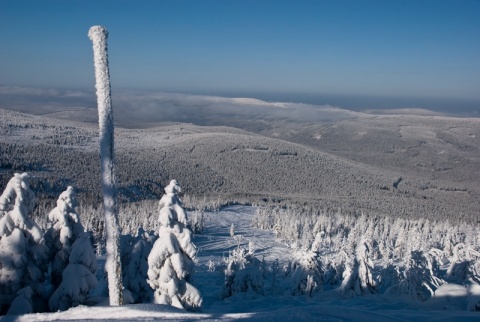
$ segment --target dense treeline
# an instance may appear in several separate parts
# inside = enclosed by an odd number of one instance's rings
[[[301,207],[295,205],[286,207],[272,206],[259,208],[254,219],[254,226],[275,231],[278,237],[286,242],[299,248],[308,249],[314,245],[323,248],[339,249],[348,239],[355,244],[362,238],[369,238],[376,246],[372,251],[374,258],[383,258],[388,261],[393,258],[403,258],[412,248],[417,249],[428,250],[435,248],[448,250],[450,255],[453,246],[462,243],[474,249],[480,247],[480,237],[477,233],[480,227],[479,223],[466,221],[444,221],[422,218],[413,219],[397,218],[390,216],[379,216],[361,212],[353,213],[343,213],[340,208],[336,211],[327,209],[320,209],[305,206]],[[320,244],[315,243],[321,240]]]
[[[466,287],[480,283],[479,225],[471,222],[455,222],[430,220],[422,218],[416,219],[394,218],[390,216],[376,216],[360,213],[354,215],[321,211],[316,209],[295,207],[264,207],[258,209],[254,219],[254,225],[259,228],[273,230],[279,238],[298,250],[294,262],[294,272],[297,268],[301,272],[296,285],[304,294],[325,289],[336,288],[347,297],[378,293],[397,295],[406,295],[420,301],[425,301],[432,297],[440,286],[446,283],[455,283]],[[479,310],[478,302],[469,303],[469,310]]]

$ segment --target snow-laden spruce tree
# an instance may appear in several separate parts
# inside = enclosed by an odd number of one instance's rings
[[[34,195],[28,184],[28,173],[19,174],[15,173],[14,177],[9,181],[0,199],[0,312],[5,312],[20,290],[27,286],[31,287],[33,294],[29,296],[38,299],[35,304],[42,305],[44,273],[46,271],[47,249],[44,242],[42,230],[30,217],[34,207]],[[44,307],[33,307],[34,311],[42,310]]]
[[[123,241],[122,246],[122,267],[124,288],[130,292],[133,303],[146,303],[152,301],[153,291],[147,281],[148,277],[148,258],[155,240],[154,236],[145,231],[139,227],[136,238],[129,235],[127,236],[131,238],[122,238]]]
[[[422,301],[428,300],[434,293],[438,287],[445,283],[443,280],[435,276],[433,272],[435,263],[432,260],[429,255],[417,250],[411,252],[407,259],[407,263],[404,275],[398,286],[390,289],[390,293],[404,294],[408,295],[417,300]]]
[[[176,221],[177,221],[185,226],[187,225],[187,216],[185,211],[182,207],[182,202],[178,195],[181,191],[181,187],[179,185],[177,180],[173,178],[170,182],[168,186],[164,188],[165,193],[162,197],[159,202],[159,210],[166,207],[171,207],[174,211],[176,215]]]
[[[32,300],[33,291],[30,286],[26,286],[18,291],[16,297],[11,304],[9,309],[6,315],[17,315],[28,314],[33,313],[33,309]]]
[[[181,201],[177,194],[181,190],[176,180],[171,180],[170,184],[165,188],[165,194],[161,199],[159,203],[159,238],[155,242],[148,258],[148,281],[150,285],[154,290],[154,303],[170,305],[189,310],[193,310],[197,309],[201,306],[202,300],[200,293],[194,286],[190,284],[194,269],[194,262],[196,255],[196,248],[191,239],[191,231],[186,227],[187,219],[186,214],[181,205]]]
[[[379,293],[383,293],[388,294],[392,288],[395,290],[400,282],[400,275],[401,275],[399,267],[393,263],[393,259],[388,262],[384,262],[383,268],[382,268],[378,277],[377,289]]]
[[[61,193],[57,201],[57,205],[48,215],[48,219],[51,227],[45,232],[45,240],[49,250],[49,256],[51,264],[51,276],[50,280],[54,291],[59,286],[62,280],[62,275],[63,271],[68,264],[68,260],[71,252],[71,247],[75,240],[81,237],[84,233],[84,228],[80,222],[79,217],[76,211],[76,207],[78,206],[74,190],[70,185],[65,191]]]
[[[459,243],[453,247],[452,251],[453,255],[450,259],[450,264],[447,270],[445,275],[445,279],[449,282],[463,285],[469,283],[480,283],[480,278],[476,269],[476,260],[480,259],[480,253],[476,251],[470,246],[468,246],[463,243]]]
[[[118,211],[114,156],[114,130],[113,113],[111,101],[110,76],[109,75],[107,41],[108,33],[105,27],[99,26],[94,26],[90,28],[88,35],[93,43],[94,60],[96,84],[96,90],[99,119],[100,154],[101,162],[101,170],[103,201],[107,238],[106,252],[107,251],[106,269],[108,277],[108,284],[110,301],[110,305],[123,305],[123,300],[121,263],[119,245]]]
[[[289,274],[292,284],[291,291],[292,295],[304,294],[310,296],[315,292],[322,290],[322,279],[324,271],[319,252],[315,250],[303,250],[296,253],[289,269]]]
[[[89,235],[85,232],[83,227],[76,212],[77,203],[75,194],[73,189],[70,185],[65,191],[61,193],[57,201],[57,206],[47,215],[51,226],[47,231],[45,235],[45,239],[49,248],[51,265],[51,276],[50,280],[54,292],[49,301],[49,306],[52,311],[61,310],[65,310],[71,307],[84,303],[87,295],[91,288],[96,286],[95,272],[96,268],[95,254],[90,243]]]
[[[370,257],[371,242],[363,238],[356,248],[354,262],[352,267],[350,267],[345,271],[343,280],[340,289],[342,293],[348,296],[358,296],[368,294],[372,294],[376,292],[376,283],[373,277],[373,262]]]
[[[72,246],[67,267],[63,270],[61,283],[49,299],[49,306],[52,311],[62,310],[66,310],[72,307],[77,306],[86,302],[89,292],[97,286],[97,280],[95,275],[97,267],[95,254],[91,245],[89,233],[84,233],[80,238],[76,239]]]
[[[351,256],[346,253],[344,249],[340,249],[330,260],[326,261],[327,265],[325,266],[322,280],[324,285],[337,285],[342,282],[344,274],[348,273],[350,271],[351,261]]]
[[[263,294],[263,288],[264,282],[262,268],[262,263],[255,257],[253,253],[248,252],[245,248],[239,246],[230,252],[227,261],[227,266],[224,272],[225,276],[225,280],[221,296],[223,298],[229,297],[236,293],[243,292],[248,292],[252,294]]]

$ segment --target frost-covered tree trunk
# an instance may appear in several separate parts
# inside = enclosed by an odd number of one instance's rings
[[[110,305],[123,305],[122,292],[122,277],[119,246],[119,239],[117,195],[115,180],[114,153],[114,133],[113,112],[112,108],[108,62],[107,42],[108,32],[103,26],[94,26],[90,28],[88,35],[93,43],[94,60],[96,83],[96,91],[98,107],[101,167],[102,187],[107,237],[107,254],[106,267],[108,278]]]

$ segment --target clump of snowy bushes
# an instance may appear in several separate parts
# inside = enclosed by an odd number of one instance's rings
[[[152,232],[147,232],[142,229],[144,228],[139,228],[135,237],[131,235],[121,235],[121,256],[123,279],[124,293],[128,293],[124,297],[125,303],[144,303],[151,302],[153,295],[153,291],[147,281],[148,264],[147,260],[152,248],[153,244],[158,237]]]
[[[294,295],[300,295],[299,294],[311,296],[316,292],[322,289],[323,283],[322,278],[324,274],[324,268],[318,251],[306,250],[300,250],[294,254],[294,258],[289,264],[287,275],[290,279],[291,285],[291,294]]]

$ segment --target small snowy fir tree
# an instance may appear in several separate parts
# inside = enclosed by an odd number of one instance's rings
[[[165,194],[161,199],[159,203],[159,238],[155,242],[148,258],[148,281],[150,285],[154,290],[154,303],[170,305],[189,310],[195,310],[201,307],[202,300],[201,295],[197,289],[189,283],[192,278],[194,267],[194,262],[196,255],[196,248],[191,239],[191,231],[186,227],[187,219],[186,213],[181,206],[181,201],[177,194],[181,190],[176,180],[172,180],[169,185],[165,188]]]
[[[393,293],[406,294],[419,301],[426,301],[433,295],[436,289],[444,283],[444,281],[433,275],[434,264],[429,256],[421,251],[416,250],[411,252],[407,259],[407,263],[403,278],[396,289],[391,289]]]
[[[364,239],[356,246],[355,257],[353,267],[347,269],[344,274],[344,278],[340,287],[341,292],[348,296],[358,296],[366,294],[372,294],[376,292],[376,282],[374,281],[372,272],[373,268],[373,262],[370,257],[370,241]]]
[[[323,284],[336,285],[342,282],[344,276],[350,272],[351,268],[351,259],[349,255],[342,249],[336,253],[333,258],[329,261],[325,268],[323,278]]]
[[[33,292],[32,287],[28,286],[23,288],[17,292],[17,297],[13,301],[7,313],[9,315],[17,315],[28,314],[33,312],[32,299]]]
[[[43,280],[46,269],[47,249],[44,242],[42,230],[30,217],[34,207],[34,195],[28,186],[28,173],[16,174],[8,183],[6,188],[0,198],[0,312],[5,312],[20,290],[27,286],[31,287],[33,293],[30,297],[38,298],[37,305],[41,305],[44,294]],[[34,311],[42,310],[42,307],[33,307]]]
[[[49,302],[49,306],[52,311],[62,310],[66,310],[71,307],[77,306],[86,302],[89,292],[97,286],[97,280],[95,275],[97,268],[95,254],[91,245],[89,234],[85,233],[73,243],[69,259],[69,263],[62,274],[62,282],[50,298]]]
[[[400,282],[400,274],[399,267],[395,265],[392,260],[388,261],[381,270],[378,279],[378,283],[377,288],[379,293],[383,293],[388,294],[393,287],[394,290]]]
[[[221,298],[229,297],[236,293],[243,292],[248,292],[252,294],[263,294],[263,284],[264,284],[262,268],[262,263],[255,257],[253,253],[248,252],[245,248],[239,246],[235,249],[231,251],[227,260],[227,267],[225,271],[225,280]]]
[[[205,227],[205,221],[204,212],[200,210],[196,210],[198,211],[193,212],[193,216],[191,213],[189,216],[189,226],[193,233],[194,234],[201,234],[203,231]]]
[[[307,251],[303,250],[296,253],[290,267],[290,276],[292,284],[291,293],[295,295],[303,294],[311,297],[315,291],[316,292],[322,289],[323,266],[318,251],[309,250]]]
[[[452,252],[453,254],[450,260],[450,264],[446,272],[445,277],[448,282],[450,282],[463,285],[471,283],[480,283],[480,276],[477,275],[475,264],[475,259],[480,258],[480,253],[476,251],[469,246],[462,243],[459,243],[453,247]]]
[[[110,76],[109,74],[107,42],[108,33],[105,27],[99,26],[94,26],[89,29],[88,37],[92,40],[93,46],[97,102],[98,106],[101,170],[103,201],[107,239],[106,245],[107,259],[105,264],[108,277],[108,282],[110,305],[123,305],[123,300],[121,262],[119,244],[118,210],[114,155],[114,130],[113,111],[111,101]]]
[[[68,264],[68,260],[70,255],[72,245],[76,239],[83,235],[84,229],[79,220],[79,216],[76,212],[77,203],[75,194],[73,189],[70,185],[65,191],[61,193],[57,201],[57,206],[47,216],[51,226],[47,231],[45,235],[45,240],[50,252],[51,270],[51,283],[54,290],[58,287],[62,280],[62,275],[63,271]]]
[[[153,291],[147,281],[148,263],[148,257],[151,251],[154,240],[153,234],[149,234],[139,227],[136,237],[131,240],[131,245],[125,248],[126,253],[122,257],[122,263],[126,263],[122,267],[124,288],[130,292],[133,303],[146,303],[151,301],[153,296]]]

